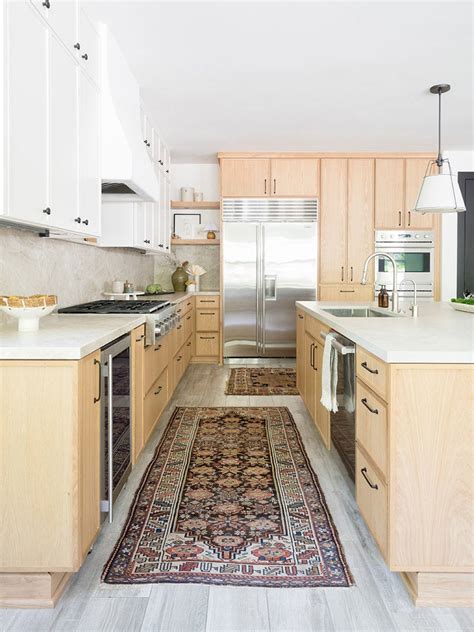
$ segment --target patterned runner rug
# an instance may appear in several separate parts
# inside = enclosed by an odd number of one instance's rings
[[[296,388],[296,370],[287,368],[274,368],[257,367],[253,368],[232,368],[230,374],[227,384],[225,394],[230,395],[297,395],[299,394]]]
[[[247,408],[176,408],[136,493],[126,524],[113,552],[103,571],[102,581],[121,584],[175,582],[292,587],[348,587],[352,582],[340,542],[315,474],[310,465],[294,421],[288,409],[283,407],[251,407]]]

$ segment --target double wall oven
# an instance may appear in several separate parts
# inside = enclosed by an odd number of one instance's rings
[[[434,233],[430,231],[419,232],[413,231],[375,231],[375,252],[385,252],[393,256],[397,264],[399,292],[400,298],[412,296],[413,289],[410,284],[403,284],[403,280],[410,279],[416,282],[418,298],[433,300],[434,292],[435,265],[434,248]],[[392,268],[388,259],[378,258],[375,264],[375,293],[377,294],[382,284],[386,286],[389,294],[392,290]]]

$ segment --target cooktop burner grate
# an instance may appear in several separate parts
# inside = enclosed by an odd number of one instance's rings
[[[133,300],[129,301],[123,300],[101,300],[58,309],[58,313],[81,314],[91,313],[92,314],[110,314],[133,313],[155,313],[170,305],[170,302],[165,300],[149,301],[141,301]]]

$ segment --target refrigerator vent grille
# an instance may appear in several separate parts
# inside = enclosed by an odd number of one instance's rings
[[[317,222],[318,199],[294,199],[250,198],[225,198],[222,203],[223,213],[223,220],[226,222]]]

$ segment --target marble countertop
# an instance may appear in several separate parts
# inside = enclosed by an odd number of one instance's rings
[[[145,322],[145,314],[127,315],[116,314],[108,315],[90,315],[52,314],[41,319],[39,331],[35,332],[18,332],[18,321],[10,322],[0,328],[0,359],[34,360],[38,359],[43,360],[51,359],[58,360],[77,360],[104,346]]]
[[[193,296],[208,295],[218,295],[221,293],[218,291],[200,291],[198,292],[177,292],[168,294],[164,294],[153,296],[152,295],[142,296],[139,297],[140,300],[168,300],[172,303],[178,303]]]
[[[359,307],[370,304],[356,304],[310,301],[312,302],[296,302],[297,306],[386,362],[393,363],[474,363],[474,315],[453,310],[449,303],[429,302],[419,302],[419,315],[416,319],[408,315],[388,318],[340,317],[334,316],[323,310],[332,307]]]

